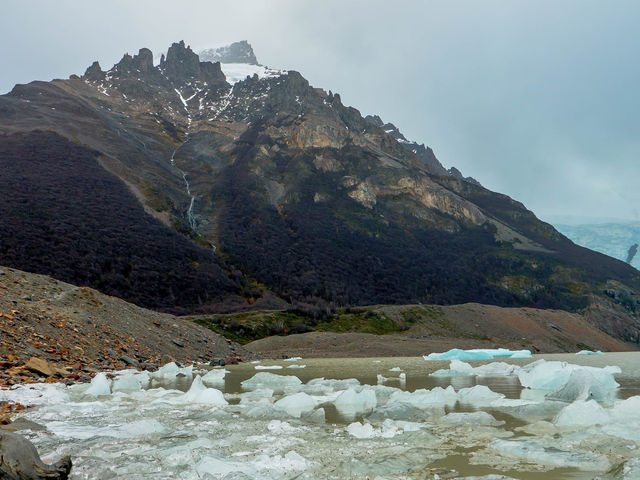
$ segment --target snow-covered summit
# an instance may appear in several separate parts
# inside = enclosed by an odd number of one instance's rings
[[[243,40],[229,45],[213,48],[206,49],[199,52],[200,61],[206,61],[226,63],[236,63],[254,65],[259,65],[256,57],[251,46],[246,40]]]
[[[245,79],[249,76],[257,75],[260,78],[278,77],[288,72],[284,70],[271,69],[259,64],[251,46],[245,39],[225,46],[206,49],[199,52],[200,61],[220,62],[222,70],[228,82],[234,84]]]

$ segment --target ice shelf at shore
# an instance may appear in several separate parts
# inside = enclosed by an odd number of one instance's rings
[[[448,369],[462,375],[428,377],[442,386],[408,389],[404,385],[378,385],[375,376],[352,378],[322,378],[300,377],[245,369],[244,377],[233,377],[237,369],[204,371],[170,364],[151,374],[132,370],[97,375],[90,384],[67,386],[60,384],[33,384],[0,391],[0,401],[16,401],[31,407],[19,415],[47,429],[27,432],[45,458],[70,454],[74,461],[71,480],[130,478],[255,480],[336,478],[423,479],[442,475],[442,466],[431,467],[435,461],[451,455],[468,457],[469,468],[478,467],[478,475],[449,475],[445,478],[499,479],[520,477],[516,472],[547,472],[548,480],[563,479],[563,469],[577,469],[595,477],[618,465],[619,480],[637,479],[640,464],[640,396],[618,399],[617,367],[594,368],[562,362],[537,361],[521,367],[496,361],[476,367],[454,359]],[[530,386],[547,388],[498,391],[506,377]],[[463,376],[489,382],[446,385]],[[175,376],[190,380],[177,391]],[[411,382],[417,367],[403,369]],[[234,391],[223,391],[231,384],[238,385]],[[390,364],[378,371],[389,372]]]

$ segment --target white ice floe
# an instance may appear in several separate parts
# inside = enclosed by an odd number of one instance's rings
[[[249,379],[241,382],[242,387],[246,389],[253,389],[263,387],[271,388],[275,390],[280,389],[284,389],[285,387],[292,386],[301,385],[302,381],[296,376],[288,376],[275,374],[267,372],[259,372]]]
[[[283,368],[282,366],[276,365],[265,366],[261,365],[256,365],[254,368],[257,370],[279,370]]]
[[[111,395],[111,380],[108,379],[106,373],[100,372],[93,378],[88,388],[84,392],[86,395],[97,396]]]
[[[185,403],[190,404],[205,404],[211,406],[222,406],[227,405],[228,402],[226,401],[222,392],[213,388],[208,388],[204,385],[201,377],[198,374],[193,381],[189,391],[186,392],[180,400]]]
[[[49,384],[43,383],[41,384],[32,384],[15,386],[7,390],[0,389],[0,401],[15,402],[19,403],[27,407],[33,406],[54,405],[69,403],[69,395],[67,387],[63,384]]]
[[[306,368],[306,365],[304,364],[295,364],[287,366],[288,369],[302,369]]]
[[[126,374],[115,378],[112,385],[112,392],[115,393],[117,392],[128,393],[139,391],[143,389],[144,378],[142,378],[138,375],[134,374]]]
[[[387,402],[387,406],[395,404],[406,404],[421,409],[439,407],[454,407],[457,401],[458,396],[452,386],[449,386],[445,389],[440,387],[436,387],[431,390],[423,389],[415,390],[414,392],[402,391],[397,391],[392,394]]]
[[[441,377],[462,376],[470,376],[474,374],[474,368],[469,364],[459,360],[454,359],[451,360],[449,369],[441,369],[434,372],[429,375],[432,376]]]
[[[212,369],[202,376],[202,381],[205,385],[210,386],[223,386],[225,382],[225,377],[227,373],[230,373],[225,369]]]
[[[573,372],[580,371],[590,373],[590,382],[599,388],[610,390],[616,389],[620,385],[614,380],[614,375],[621,372],[620,367],[610,366],[602,368],[576,365],[558,361],[546,361],[542,359],[520,368],[518,372],[518,377],[522,386],[527,388],[554,391],[558,391],[567,385]],[[585,375],[580,379],[585,380]]]
[[[296,362],[302,360],[302,357],[291,357],[286,359],[282,360],[285,362]]]
[[[312,412],[316,407],[317,404],[315,399],[309,395],[303,392],[300,392],[295,394],[286,396],[274,403],[274,408],[285,412],[289,415],[294,417],[299,418],[304,414]]]
[[[491,442],[489,447],[501,455],[542,465],[554,467],[573,468],[589,471],[605,471],[609,469],[610,463],[605,456],[589,451],[581,451],[576,449],[566,450],[556,443],[551,446],[547,440],[534,437],[521,437],[513,439],[498,439]]]
[[[347,434],[359,439],[366,439],[378,437],[383,438],[392,438],[405,432],[417,431],[421,429],[421,424],[413,422],[395,421],[387,419],[376,429],[372,424],[368,423],[353,422],[346,427]]]
[[[189,377],[193,377],[193,366],[183,367],[179,367],[175,362],[171,362],[161,367],[155,372],[154,371],[151,375],[152,380],[169,381],[174,379],[180,376]]]
[[[388,370],[391,372],[400,372],[403,370],[399,367],[394,367]]]
[[[599,350],[597,351],[586,350],[582,350],[578,352],[577,351],[576,355],[603,355],[603,352]]]
[[[451,425],[473,425],[496,426],[504,425],[505,422],[496,420],[491,414],[481,411],[468,413],[466,412],[456,412],[450,413],[441,418],[440,422]]]
[[[377,405],[377,398],[374,390],[370,389],[364,389],[358,393],[353,388],[349,388],[341,393],[333,402],[338,412],[345,417],[353,417],[372,411]]]
[[[497,349],[472,349],[468,350],[456,349],[452,349],[443,353],[432,353],[423,357],[426,360],[450,360],[454,359],[461,360],[473,360],[490,359],[498,357],[519,358],[531,358],[532,356],[530,350],[517,350],[513,351],[508,349],[501,348]]]
[[[493,391],[484,385],[475,385],[477,386],[462,389],[457,392],[457,398],[460,403],[470,405],[475,407],[488,406],[497,400],[503,399],[504,395]]]

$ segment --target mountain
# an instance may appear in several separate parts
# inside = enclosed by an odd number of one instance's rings
[[[640,308],[635,292],[640,288],[640,273],[625,263],[578,246],[509,197],[488,190],[456,170],[445,170],[430,148],[408,141],[395,127],[343,104],[339,95],[312,86],[299,72],[274,70],[258,65],[204,62],[184,42],[174,43],[155,67],[148,49],[129,55],[105,72],[96,61],[81,77],[19,85],[0,99],[0,164],[2,168],[0,214],[0,264],[46,274],[68,282],[87,285],[147,307],[180,312],[209,312],[302,305],[309,309],[343,305],[423,303],[454,304],[474,301],[484,304],[598,311],[590,317],[596,324],[606,316],[608,328],[620,338],[638,342],[640,330],[635,314]],[[235,76],[226,74],[227,65],[235,65]],[[238,72],[254,72],[240,79]]]
[[[225,46],[201,50],[198,54],[201,61],[228,63],[237,63],[253,65],[259,65],[256,57],[251,45],[245,40]]]

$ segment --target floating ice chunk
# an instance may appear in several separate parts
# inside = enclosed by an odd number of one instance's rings
[[[221,391],[213,388],[208,388],[204,386],[202,379],[198,374],[193,381],[189,391],[184,394],[180,400],[186,403],[190,403],[205,404],[213,406],[223,406],[228,404]]]
[[[324,423],[325,421],[325,409],[323,408],[317,408],[310,414],[305,417],[305,420],[312,423]]]
[[[69,401],[69,396],[67,387],[63,384],[44,384],[35,384],[15,386],[8,390],[4,390],[0,389],[0,401],[16,402],[25,406],[48,405],[56,405],[63,404]]]
[[[364,389],[357,393],[353,388],[349,388],[341,393],[335,400],[334,404],[338,412],[343,416],[352,417],[369,412],[377,406],[377,398],[374,390],[370,389]]]
[[[244,393],[240,394],[240,404],[246,404],[260,400],[264,398],[270,398],[274,395],[274,390],[269,388],[260,388]]]
[[[497,400],[504,398],[504,395],[493,391],[485,385],[475,385],[477,386],[462,389],[458,391],[457,396],[458,401],[462,404],[466,404],[478,407],[490,405]]]
[[[458,397],[452,386],[449,386],[445,389],[440,387],[436,387],[431,390],[420,389],[413,392],[399,391],[394,392],[388,400],[387,405],[398,403],[404,403],[421,409],[437,407],[452,407],[456,404]]]
[[[164,432],[167,428],[161,423],[154,419],[145,419],[125,424],[118,428],[117,433],[117,437],[142,437]]]
[[[403,370],[399,367],[394,367],[389,370],[389,371],[394,372],[400,372]]]
[[[503,362],[492,362],[487,364],[476,367],[473,369],[473,373],[477,376],[491,377],[504,376],[508,376],[517,375],[520,368],[519,366],[510,364]]]
[[[586,350],[582,350],[578,352],[577,351],[576,355],[603,355],[603,352],[599,350],[597,351]]]
[[[225,369],[212,369],[205,374],[202,378],[202,381],[205,385],[220,386],[224,385],[225,381],[225,377],[226,373],[230,373]]]
[[[289,471],[300,471],[308,469],[312,464],[295,451],[289,451],[283,456],[277,455],[270,457],[267,455],[261,455],[256,458],[253,463],[255,467],[259,470],[277,471],[283,473]]]
[[[467,376],[474,375],[474,368],[469,364],[456,359],[451,360],[449,369],[441,369],[434,372],[429,375],[432,376],[441,377],[462,376]]]
[[[603,377],[596,377],[590,370],[582,369],[572,371],[566,384],[560,389],[547,395],[549,399],[571,402],[578,400],[587,400],[591,399],[599,401],[603,401],[611,398],[616,388],[609,388],[599,380]]]
[[[306,368],[306,365],[304,364],[295,364],[287,366],[288,369],[301,369]]]
[[[87,395],[98,396],[111,395],[111,380],[109,380],[104,372],[100,372],[93,378],[90,384],[88,389],[84,393]]]
[[[286,412],[289,415],[298,418],[300,418],[303,414],[312,412],[316,406],[316,402],[313,397],[303,392],[300,392],[295,394],[287,396],[275,402],[274,407],[275,409]]]
[[[257,370],[278,370],[283,368],[282,366],[276,365],[266,366],[260,365],[256,365],[254,368]]]
[[[548,441],[534,437],[523,437],[508,440],[500,439],[492,441],[489,445],[489,447],[504,456],[516,458],[530,462],[548,466],[571,468],[589,471],[605,471],[610,467],[610,463],[605,456],[594,452],[585,452],[574,449],[570,451],[562,449],[555,445],[549,445]]]
[[[218,478],[233,473],[242,473],[250,475],[256,472],[249,465],[242,462],[235,461],[216,455],[210,455],[201,459],[195,466],[195,471],[199,477],[206,475],[210,475]]]
[[[142,389],[142,384],[138,376],[134,374],[125,374],[114,379],[112,386],[112,392],[115,393],[117,392],[128,393],[139,391]]]
[[[598,383],[601,388],[610,390],[618,387],[619,385],[615,380],[613,375],[621,371],[619,367],[609,366],[602,368],[583,366],[556,361],[546,361],[542,359],[520,368],[518,372],[518,377],[522,386],[528,388],[555,391],[561,390],[568,383],[572,373],[578,370],[589,372],[593,377],[592,382]]]
[[[296,376],[287,376],[275,374],[267,372],[261,372],[248,379],[241,382],[242,387],[246,389],[253,389],[263,387],[271,388],[275,390],[281,390],[286,387],[291,386],[301,385],[302,381]]]
[[[285,421],[277,420],[273,420],[268,423],[267,428],[271,433],[278,434],[290,434],[296,432],[300,430],[300,428],[293,427],[291,424]]]
[[[377,384],[380,385],[381,385],[388,381],[389,379],[380,374],[377,374]]]
[[[564,407],[554,419],[553,423],[558,426],[591,426],[599,424],[604,424],[610,422],[610,417],[605,409],[593,400],[578,400]]]
[[[441,420],[442,423],[452,425],[462,425],[469,424],[473,425],[496,426],[504,425],[505,422],[496,420],[491,414],[481,411],[468,413],[457,412],[445,415]]]
[[[293,357],[285,359],[282,361],[289,362],[295,362],[303,359],[301,358],[303,357]]]
[[[311,380],[306,384],[309,386],[318,386],[327,387],[331,389],[336,390],[345,389],[358,386],[361,384],[357,379],[353,378],[339,380],[335,379],[316,378]]]
[[[360,439],[369,438],[373,438],[375,435],[375,431],[373,426],[369,423],[365,423],[364,425],[359,422],[355,422],[348,425],[346,431],[352,436]]]
[[[172,380],[179,376],[193,377],[193,366],[183,367],[179,367],[175,362],[171,362],[164,365],[151,375],[151,378],[163,381],[167,381]]]
[[[252,364],[257,364],[261,363],[261,360],[255,360],[250,362]]]
[[[347,426],[346,430],[350,435],[360,439],[379,437],[384,438],[391,438],[406,432],[418,431],[421,427],[420,424],[412,422],[396,422],[390,419],[386,419],[379,428],[374,428],[371,424],[367,423],[354,422]]]
[[[461,360],[467,360],[490,359],[497,357],[524,358],[531,358],[531,352],[528,350],[519,350],[513,351],[508,349],[501,348],[497,349],[472,349],[468,350],[456,349],[452,349],[443,353],[432,353],[423,357],[426,360],[450,360],[454,359]]]

